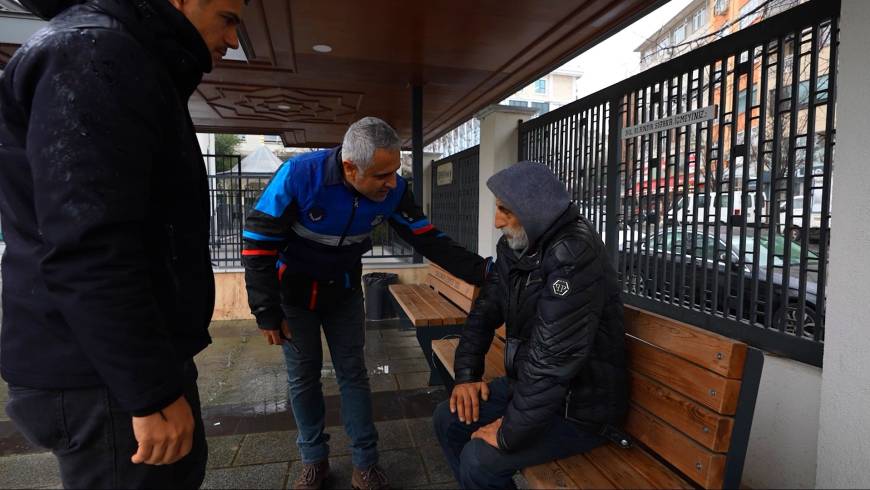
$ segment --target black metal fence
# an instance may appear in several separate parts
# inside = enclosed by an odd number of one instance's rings
[[[210,244],[212,265],[219,269],[230,269],[242,267],[241,257],[242,243],[241,235],[247,214],[257,201],[262,191],[271,180],[272,174],[245,173],[241,171],[240,155],[204,155],[206,166],[209,172],[208,179],[210,212]],[[385,262],[408,261],[413,257],[413,249],[399,237],[385,222],[372,231],[372,249],[363,258]]]
[[[477,252],[478,246],[479,191],[479,145],[478,145],[432,163],[432,179],[431,208],[429,216],[433,224],[467,249]]]
[[[826,272],[828,257],[834,122],[839,1],[812,1],[682,56],[520,126],[519,157],[545,163],[565,182],[579,206],[600,232],[618,271],[626,302],[677,318],[815,365],[821,365],[824,337]]]

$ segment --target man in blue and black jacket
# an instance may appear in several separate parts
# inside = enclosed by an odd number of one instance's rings
[[[378,464],[377,433],[373,423],[370,390],[364,358],[364,310],[361,289],[361,256],[372,248],[370,235],[374,227],[385,221],[420,253],[469,283],[480,285],[484,279],[487,262],[438,231],[423,214],[405,180],[396,174],[400,167],[400,141],[394,130],[380,119],[367,116],[349,127],[341,147],[309,153],[283,163],[246,219],[244,256],[249,303],[262,333],[270,344],[282,345],[287,365],[291,407],[299,430],[298,442],[304,466],[293,488],[320,488],[328,472],[328,437],[324,432],[324,403],[320,382],[322,355],[320,329],[322,325],[340,386],[343,422],[352,442],[353,486],[357,488],[381,488],[388,483]]]

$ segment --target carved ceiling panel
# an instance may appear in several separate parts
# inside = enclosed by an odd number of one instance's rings
[[[206,82],[200,86],[199,92],[209,106],[224,119],[233,119],[267,121],[281,123],[316,124],[329,124],[348,125],[356,119],[363,96],[360,92],[276,87],[259,87],[215,84]]]

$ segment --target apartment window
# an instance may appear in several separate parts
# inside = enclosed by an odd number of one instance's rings
[[[532,108],[536,110],[538,115],[543,114],[550,111],[550,107],[549,103],[543,102],[531,102],[530,104]]]
[[[264,135],[264,142],[267,143],[281,143],[281,139],[279,135]]]
[[[674,44],[680,44],[685,40],[686,36],[686,31],[687,27],[686,24],[682,24],[682,25],[676,28],[673,32],[673,38]]]
[[[509,100],[507,105],[518,107],[528,107],[528,102],[524,101],[513,100]]]
[[[701,29],[705,26],[707,21],[706,16],[707,12],[706,11],[706,7],[703,7],[694,14],[693,19],[693,30],[697,31]]]
[[[714,11],[716,15],[721,15],[727,13],[728,7],[728,0],[716,0],[715,4]]]
[[[535,93],[540,94],[546,94],[547,92],[547,83],[546,79],[538,79],[534,84],[534,89]]]

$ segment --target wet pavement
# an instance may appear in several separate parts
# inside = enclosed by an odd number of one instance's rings
[[[286,373],[281,348],[267,345],[252,321],[214,322],[211,330],[214,343],[197,357],[200,393],[209,446],[209,465],[203,488],[288,488],[300,469],[299,454],[295,443],[296,425],[287,403]],[[366,359],[371,381],[375,419],[379,434],[380,461],[395,488],[448,488],[456,486],[432,431],[431,415],[436,405],[448,396],[442,387],[428,387],[428,367],[413,330],[402,329],[400,322],[372,322],[367,326]],[[33,447],[17,433],[4,414],[0,414],[0,488],[60,488],[56,462],[51,455]],[[331,437],[331,475],[327,488],[349,488],[351,471],[349,440],[341,425],[339,391],[324,339],[323,389],[327,407],[326,424]],[[0,405],[4,405],[7,397],[6,385],[0,382]]]

